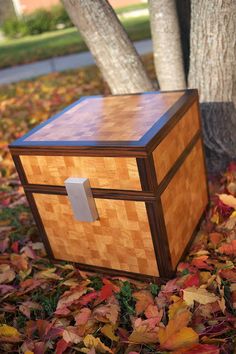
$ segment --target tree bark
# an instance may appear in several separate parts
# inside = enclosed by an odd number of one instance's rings
[[[97,65],[100,69],[105,80],[108,84],[113,94],[117,94],[134,93],[154,90],[153,85],[148,77],[141,60],[137,52],[111,6],[107,0],[63,0],[66,9],[73,23],[78,29],[95,59]]]
[[[194,88],[198,88],[200,97],[203,126],[204,140],[206,148],[208,171],[212,173],[218,172],[226,167],[227,163],[231,160],[236,159],[236,113],[235,109],[236,95],[236,0],[191,0],[191,17],[190,60],[189,87]]]
[[[181,39],[178,19],[175,0],[149,0],[149,5],[151,29],[153,44],[155,69],[161,90],[169,90],[182,89],[186,88],[186,83],[184,70],[183,59],[181,44]]]

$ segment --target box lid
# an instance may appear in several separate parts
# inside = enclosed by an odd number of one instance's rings
[[[52,118],[39,125],[21,138],[12,143],[10,147],[28,146],[39,147],[51,146],[60,147],[66,146],[83,147],[145,147],[162,129],[180,109],[187,105],[190,97],[196,97],[196,90],[188,90],[184,91],[162,92],[156,92],[128,95],[106,96],[108,97],[96,96],[83,97]]]

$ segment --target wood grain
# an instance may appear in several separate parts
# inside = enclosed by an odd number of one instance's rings
[[[25,142],[68,141],[82,141],[137,141],[153,126],[170,107],[174,105],[179,98],[183,96],[184,91],[180,92],[154,93],[147,94],[101,97],[91,97],[84,100],[65,112],[56,119],[50,122],[28,137],[24,139]]]
[[[172,129],[169,133],[161,142],[156,148],[153,152],[153,156],[158,182],[159,183],[161,182],[168,172],[185,148],[189,143],[193,137],[196,132],[198,131],[200,126],[199,121],[197,102],[196,101],[176,125]]]
[[[91,187],[98,188],[138,190],[142,189],[141,187],[137,163],[135,158],[124,158],[102,157],[89,157],[51,156],[42,156],[22,155],[20,157],[28,183],[37,184],[60,185],[64,185],[64,181],[69,177],[78,177],[89,178]]]
[[[168,238],[173,269],[175,268],[197,224],[208,202],[203,155],[200,138],[183,164],[172,179],[167,187],[161,196],[161,200],[163,209]]]
[[[154,276],[158,276],[158,272],[148,220],[145,203],[141,202],[114,200],[96,199],[96,204],[99,216],[99,220],[90,223],[75,221],[67,196],[37,194],[33,194],[34,198],[50,244],[53,253],[55,258],[87,264]]]

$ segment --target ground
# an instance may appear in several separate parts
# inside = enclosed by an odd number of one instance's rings
[[[48,259],[34,223],[7,148],[7,144],[82,95],[105,93],[110,92],[95,68],[89,68],[85,70],[77,70],[66,73],[52,74],[30,81],[10,85],[0,88],[0,129],[1,152],[0,169],[1,173],[0,210],[0,352],[33,354],[52,353],[111,353],[142,354],[171,352],[176,354],[221,353],[234,353],[236,349],[236,270],[235,266],[236,246],[236,163],[232,162],[225,173],[209,180],[211,195],[211,203],[200,231],[185,261],[178,265],[176,278],[170,280],[164,279],[146,283],[118,277],[101,276],[90,273],[81,272],[77,265],[64,262],[51,263]],[[143,60],[150,75],[154,77],[153,64],[150,55]]]

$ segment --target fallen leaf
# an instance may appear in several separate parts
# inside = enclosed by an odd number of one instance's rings
[[[102,333],[111,340],[117,342],[119,339],[119,337],[114,334],[114,332],[115,326],[110,324],[108,324],[104,325],[101,329],[101,333]]]
[[[16,274],[15,273],[10,267],[9,265],[5,264],[0,264],[0,284],[7,283],[11,282],[15,277]]]
[[[232,240],[230,243],[226,243],[222,244],[222,246],[218,248],[218,250],[221,254],[222,253],[229,255],[236,255],[236,240]]]
[[[195,301],[201,304],[205,304],[212,303],[220,299],[213,293],[208,292],[207,290],[203,288],[190,287],[183,290],[183,298],[187,305],[189,306],[193,306],[194,302]]]
[[[67,342],[62,338],[63,339],[61,339],[57,342],[56,349],[56,353],[54,354],[61,354],[71,345]]]
[[[62,280],[62,279],[59,275],[55,274],[56,268],[48,268],[48,269],[41,271],[36,274],[35,279],[47,279]]]
[[[169,319],[172,319],[179,314],[184,311],[185,312],[189,312],[190,317],[191,315],[192,314],[188,311],[186,302],[179,297],[174,295],[171,298],[171,299],[173,302],[169,307],[168,313],[169,317]]]
[[[0,342],[16,342],[20,341],[20,334],[17,329],[11,326],[9,326],[5,324],[1,325],[0,326]]]
[[[78,343],[82,342],[83,338],[82,337],[78,335],[78,331],[76,327],[70,326],[69,326],[63,331],[62,335],[65,342],[68,343],[78,344]]]
[[[150,291],[146,290],[140,290],[142,291],[135,292],[134,291],[133,296],[136,301],[135,308],[137,316],[138,315],[145,311],[148,306],[148,305],[152,304],[153,306],[154,302],[154,301]]]
[[[112,354],[112,350],[109,348],[104,344],[103,344],[99,338],[96,338],[92,335],[87,335],[84,339],[83,341],[85,346],[90,349],[94,347],[96,351],[101,352],[99,353],[104,353],[108,352]]]
[[[19,311],[21,311],[29,320],[30,318],[31,311],[32,309],[41,310],[42,308],[43,307],[39,304],[35,302],[30,301],[26,301],[22,303],[19,307]]]
[[[97,321],[102,322],[116,324],[118,318],[119,312],[119,306],[115,304],[109,304],[105,305],[101,305],[95,308],[93,312],[93,316]]]
[[[190,354],[220,354],[220,350],[217,346],[213,345],[205,344],[194,344],[194,345],[186,347],[184,347],[172,352],[172,354],[183,354],[181,353]]]
[[[236,198],[231,195],[225,194],[219,194],[218,196],[221,201],[222,202],[226,205],[232,208],[236,209]]]
[[[158,334],[159,328],[157,325],[159,324],[160,320],[159,318],[152,318],[147,320],[143,320],[139,317],[134,323],[134,327],[133,331],[129,337],[129,342],[130,342],[138,344],[146,343],[144,344],[153,343],[157,343],[158,341]]]

